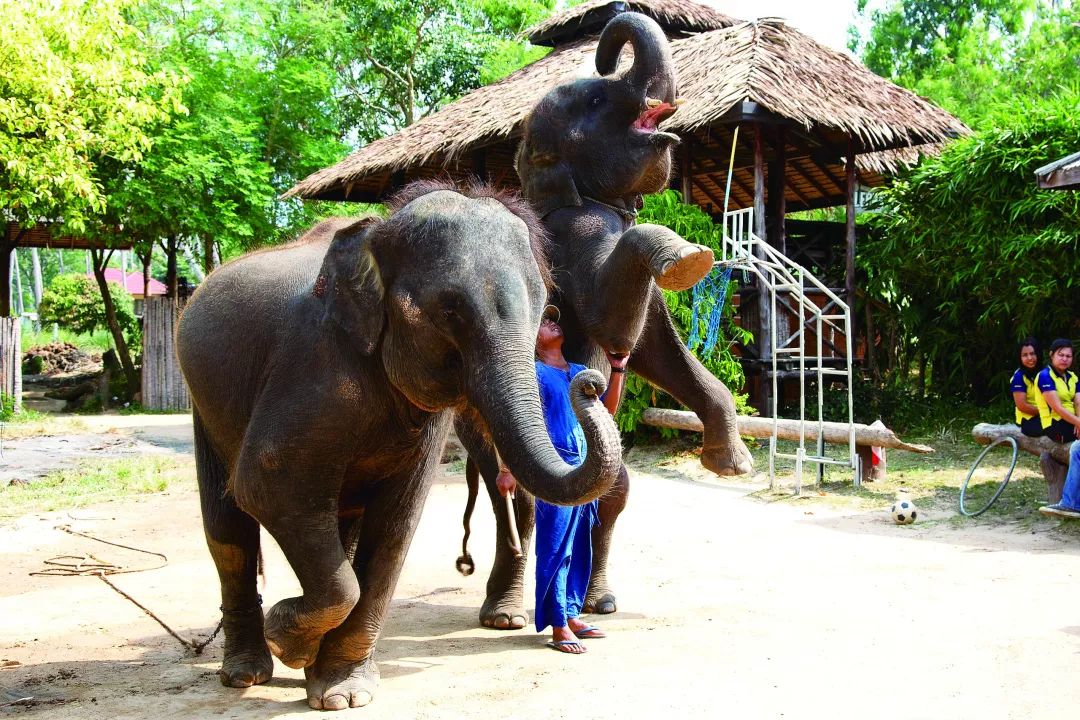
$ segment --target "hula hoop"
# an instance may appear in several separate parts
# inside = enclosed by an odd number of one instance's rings
[[[960,489],[959,502],[959,509],[962,515],[969,517],[975,517],[983,513],[991,507],[1001,495],[1010,480],[1018,458],[1018,446],[1015,438],[1006,436],[999,438],[990,444],[980,453],[968,473]],[[974,473],[986,455],[995,447],[1008,442],[1012,447],[1012,459],[1010,465],[997,489],[990,499],[982,508],[972,512],[967,510],[965,506],[965,496],[968,485]]]

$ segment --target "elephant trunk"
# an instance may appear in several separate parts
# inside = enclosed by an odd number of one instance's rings
[[[632,86],[644,95],[670,103],[674,102],[677,88],[676,78],[670,45],[660,26],[652,19],[639,13],[625,12],[618,15],[607,24],[601,34],[595,55],[597,71],[604,76],[612,74],[617,68],[622,49],[628,41],[634,49],[634,63],[627,73]]]
[[[615,481],[622,464],[620,437],[613,421],[598,398],[605,388],[604,376],[593,370],[586,370],[573,379],[570,390],[572,405],[586,437],[587,453],[582,465],[574,467],[563,461],[552,445],[542,413],[531,348],[508,353],[504,345],[502,352],[490,354],[470,372],[469,398],[483,418],[503,462],[521,485],[531,493],[549,503],[563,505],[581,504],[604,494]]]

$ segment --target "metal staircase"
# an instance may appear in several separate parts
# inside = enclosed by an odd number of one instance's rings
[[[770,439],[769,454],[770,488],[775,488],[776,458],[787,458],[795,461],[795,494],[801,493],[804,464],[816,464],[819,482],[826,465],[850,467],[856,486],[861,482],[860,461],[856,450],[852,390],[852,329],[850,308],[843,300],[802,266],[786,257],[755,234],[753,208],[724,213],[722,256],[718,265],[747,271],[757,277],[769,299],[771,364],[773,434]],[[777,430],[779,395],[778,381],[781,375],[799,378],[799,441],[794,453],[779,452]],[[847,387],[847,413],[844,419],[823,417],[825,385],[840,382]],[[835,446],[831,454],[824,444],[822,423],[827,420],[848,424],[848,441],[846,452],[838,452],[843,446]],[[807,377],[816,383],[816,412],[807,417]],[[806,294],[809,289],[826,299],[821,306]],[[786,331],[791,319],[795,319],[793,332],[778,333],[781,323]],[[812,444],[812,452],[807,450],[808,439]]]

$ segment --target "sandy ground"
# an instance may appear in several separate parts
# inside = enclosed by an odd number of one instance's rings
[[[752,486],[715,484],[695,463],[658,465],[636,451],[631,454],[633,497],[619,524],[611,571],[619,593],[620,613],[595,619],[611,636],[590,642],[588,654],[574,658],[547,650],[532,628],[509,633],[480,629],[476,620],[493,546],[491,510],[482,504],[475,519],[473,549],[480,571],[467,579],[455,572],[465,488],[461,474],[448,474],[434,486],[405,567],[378,651],[383,684],[372,706],[345,712],[347,717],[469,718],[714,717],[739,718],[1074,718],[1080,705],[1080,611],[1080,551],[1048,521],[1023,534],[1011,527],[963,527],[933,520],[910,527],[892,526],[884,512],[847,514],[813,501],[765,504],[746,497]],[[29,516],[0,529],[0,702],[33,694],[33,703],[2,707],[0,717],[129,718],[276,718],[317,715],[305,705],[301,672],[278,666],[270,684],[244,690],[223,688],[214,674],[221,660],[220,638],[201,656],[192,656],[149,617],[96,578],[30,577],[52,555],[89,553],[127,567],[151,567],[157,560],[57,531],[62,523],[122,543],[168,554],[168,565],[156,570],[111,578],[185,637],[205,637],[217,623],[217,580],[202,538],[196,493],[185,490],[117,502],[64,515]],[[269,541],[266,606],[297,592],[295,578]],[[186,419],[167,415],[138,439],[184,452]]]

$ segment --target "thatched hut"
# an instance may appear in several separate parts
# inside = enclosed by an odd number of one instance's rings
[[[376,202],[406,182],[420,177],[474,175],[499,185],[517,185],[513,159],[523,118],[550,88],[585,71],[590,73],[599,30],[615,14],[630,9],[653,17],[670,37],[684,104],[661,127],[684,138],[677,152],[678,170],[672,184],[685,198],[718,217],[726,210],[754,207],[757,234],[804,266],[834,269],[825,275],[850,299],[854,297],[855,208],[859,189],[882,185],[886,175],[968,129],[958,119],[916,95],[876,75],[846,55],[826,47],[776,18],[742,22],[689,0],[640,0],[636,2],[590,1],[553,16],[533,29],[530,42],[554,47],[551,53],[496,83],[474,91],[436,113],[388,137],[375,141],[337,164],[308,176],[285,195],[316,199]],[[842,205],[848,208],[848,221],[844,225],[786,221],[785,216],[792,211]],[[751,366],[769,359],[770,349],[758,346],[744,354]],[[768,337],[766,312],[749,319],[758,337]],[[738,127],[730,195],[725,203],[729,156]]]

